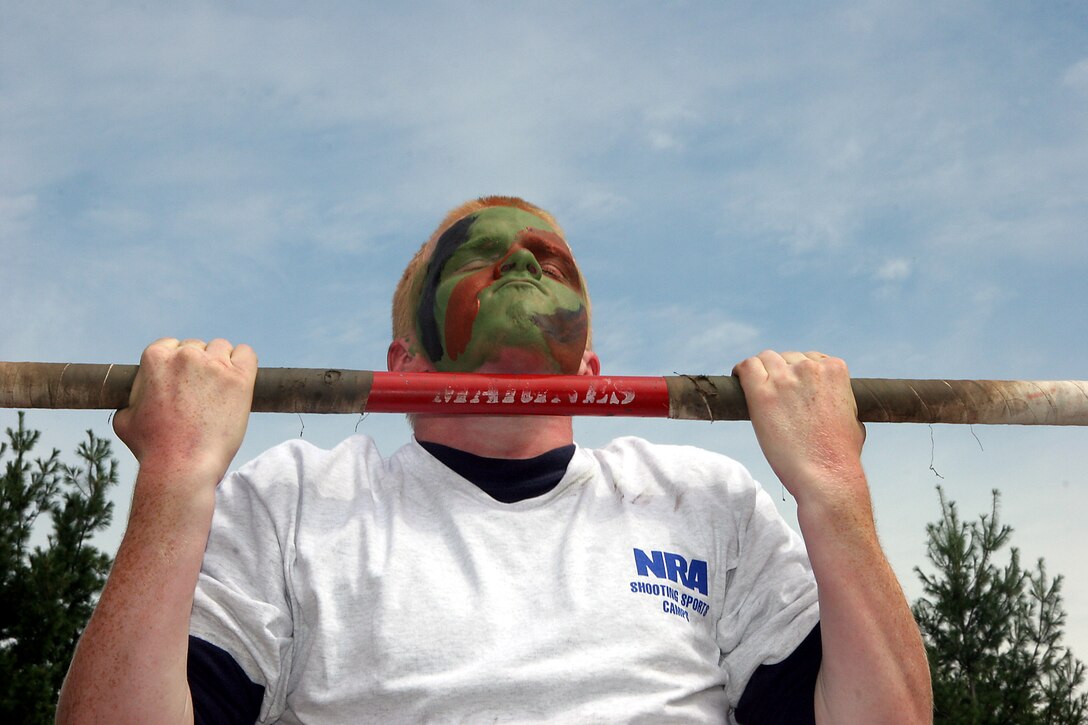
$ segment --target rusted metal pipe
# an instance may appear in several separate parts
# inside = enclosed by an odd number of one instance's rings
[[[680,375],[667,377],[511,375],[375,372],[339,369],[263,368],[258,371],[252,411],[259,412],[330,413],[392,412],[397,413],[659,417],[698,420],[748,420],[747,407],[738,380],[730,376]],[[861,422],[1054,425],[1088,425],[1088,381],[930,380],[854,378],[851,382]],[[116,409],[126,406],[137,369],[135,365],[0,362],[0,408]]]

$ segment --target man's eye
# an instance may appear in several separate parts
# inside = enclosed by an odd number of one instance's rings
[[[549,263],[544,263],[541,268],[543,273],[547,275],[560,280],[565,279],[565,273],[561,266]]]
[[[461,265],[456,269],[456,273],[464,273],[477,271],[485,268],[491,265],[490,261],[482,259],[475,259],[467,262]]]

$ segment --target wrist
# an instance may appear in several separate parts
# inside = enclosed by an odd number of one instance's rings
[[[218,466],[203,465],[195,461],[184,461],[178,462],[165,459],[146,459],[140,462],[133,493],[133,516],[139,510],[151,509],[159,511],[169,511],[181,521],[186,521],[193,517],[198,521],[209,520],[214,507],[216,488],[222,475]]]
[[[868,534],[875,529],[871,499],[866,478],[859,465],[856,469],[815,475],[808,479],[796,495],[798,523],[807,540],[811,534],[825,534],[830,532]]]
[[[206,446],[190,446],[185,448],[177,447],[163,447],[155,452],[146,452],[138,458],[139,469],[137,483],[143,479],[147,482],[161,482],[172,487],[183,487],[198,490],[214,490],[229,468],[231,458],[224,455],[208,453]]]

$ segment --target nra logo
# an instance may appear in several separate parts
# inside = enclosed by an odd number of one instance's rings
[[[635,547],[633,551],[637,575],[641,577],[653,576],[659,579],[668,580],[689,589],[700,593],[705,597],[708,593],[708,567],[706,561],[693,559],[689,562],[681,555],[668,552],[653,550],[648,553]]]

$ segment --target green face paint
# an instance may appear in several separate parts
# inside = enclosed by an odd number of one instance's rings
[[[580,273],[565,242],[542,218],[513,207],[490,207],[475,214],[439,240],[431,259],[441,265],[441,269],[428,271],[417,317],[427,353],[438,370],[463,372],[477,370],[489,362],[498,362],[513,352],[522,360],[531,359],[542,372],[577,373],[588,337],[588,314]],[[441,356],[436,360],[437,342],[441,341]],[[433,316],[426,308],[433,299]]]

